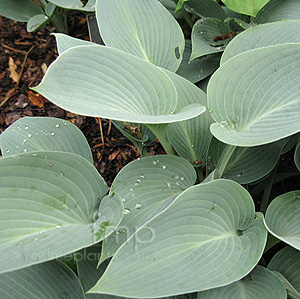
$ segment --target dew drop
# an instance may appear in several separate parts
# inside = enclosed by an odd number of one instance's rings
[[[126,208],[125,207],[123,214],[127,215],[131,213],[130,209]]]
[[[39,155],[37,154],[32,154],[33,157],[37,157]]]
[[[130,191],[133,192],[133,188],[130,188]]]
[[[17,127],[18,130],[21,130],[21,126],[19,124]]]
[[[162,165],[162,169],[165,170],[167,167],[168,166]]]
[[[11,151],[8,149],[6,149],[6,153],[9,153]]]
[[[122,200],[124,203],[126,201],[124,197]]]
[[[27,149],[22,150],[25,152],[27,152]]]
[[[194,144],[192,144],[191,147],[194,148]]]
[[[16,145],[16,148],[19,148],[19,145]]]
[[[24,138],[23,143],[26,143],[27,141],[27,139],[25,139]]]
[[[56,124],[55,127],[58,128],[60,127],[60,124]]]
[[[32,134],[29,134],[27,135],[29,139],[30,138],[32,137]]]
[[[167,186],[170,190],[171,188],[172,187],[170,182],[167,182]]]
[[[152,162],[153,165],[157,165],[157,162],[155,161]]]
[[[62,206],[62,209],[67,210],[70,208],[64,203]]]
[[[30,127],[27,126],[25,126],[24,129],[26,130]]]
[[[143,179],[146,177],[144,175],[140,175],[140,178]]]
[[[138,186],[139,186],[139,183],[137,182],[133,185]]]
[[[34,238],[33,242],[34,241],[37,241],[38,239],[39,238]]]
[[[180,180],[183,181],[186,179],[184,177],[180,177]]]
[[[63,122],[63,123],[66,127],[67,123],[67,122]]]
[[[179,186],[180,185],[179,182],[176,182],[176,185]]]
[[[63,172],[59,171],[58,170],[58,175],[59,173],[60,177],[64,177],[64,176]]]
[[[142,204],[141,203],[137,203],[135,206],[135,209],[141,209],[142,208]]]
[[[174,176],[175,180],[178,180],[180,178],[178,177],[180,176],[176,175]]]
[[[51,136],[54,136],[56,134],[53,132],[51,132]]]
[[[212,113],[213,112],[213,108],[209,108],[209,112]]]
[[[62,226],[61,225],[57,225],[53,228],[58,229],[62,228]]]

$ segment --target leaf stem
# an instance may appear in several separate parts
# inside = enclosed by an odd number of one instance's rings
[[[195,167],[196,173],[197,171],[198,178],[200,183],[203,182],[204,178],[202,168],[200,167]]]
[[[273,185],[277,170],[278,166],[278,162],[277,164],[272,171],[268,177],[266,181],[264,190],[262,198],[260,207],[260,211],[265,214],[269,201]]]
[[[155,125],[151,124],[147,124],[147,127],[152,131],[159,141],[168,155],[178,155],[169,141],[167,137],[166,129],[167,129],[168,124]]]
[[[229,161],[236,148],[236,146],[231,145],[227,144],[223,151],[223,152],[217,164],[215,171],[215,179],[218,179],[222,177],[225,171]]]
[[[193,28],[194,23],[193,23],[191,18],[189,14],[187,12],[183,6],[181,10],[181,11],[184,18],[191,29]]]

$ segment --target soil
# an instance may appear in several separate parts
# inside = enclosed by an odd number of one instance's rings
[[[0,133],[17,120],[22,117],[31,116],[38,116],[55,117],[67,120],[79,127],[86,137],[90,145],[94,159],[94,165],[110,186],[114,178],[123,166],[140,156],[135,146],[114,127],[109,120],[82,116],[73,114],[58,107],[44,98],[30,91],[30,87],[38,85],[44,75],[47,68],[57,56],[55,40],[50,34],[48,30],[44,28],[32,33],[26,32],[26,23],[16,22],[0,16],[0,129]],[[80,39],[89,40],[87,21],[85,15],[79,12],[70,14],[68,19],[69,35]],[[152,155],[164,152],[157,141],[147,149]]]

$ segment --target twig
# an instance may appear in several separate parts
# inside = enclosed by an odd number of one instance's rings
[[[26,55],[28,53],[25,51],[16,49],[2,43],[1,42],[1,46],[3,46],[3,47],[16,52],[21,53]]]
[[[104,151],[105,146],[103,134],[102,123],[101,118],[96,118],[97,123],[99,124],[101,137],[103,149]]]
[[[112,123],[110,119],[109,121],[108,130],[107,135],[109,135],[111,131],[111,125]]]
[[[16,90],[20,82],[24,69],[29,54],[32,50],[34,47],[33,45],[28,52],[26,54],[22,64],[21,70],[19,74],[18,79],[13,89],[12,89],[7,93],[6,97],[0,104],[0,108],[4,106],[12,96]]]

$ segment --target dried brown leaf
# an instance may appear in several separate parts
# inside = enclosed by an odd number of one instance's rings
[[[40,94],[36,94],[31,91],[27,91],[28,97],[30,101],[32,104],[41,108],[44,107],[44,101],[41,95]]]
[[[8,69],[10,73],[9,77],[16,83],[17,83],[19,79],[19,74],[15,71],[17,70],[17,66],[14,61],[12,57],[9,57],[9,65]]]

